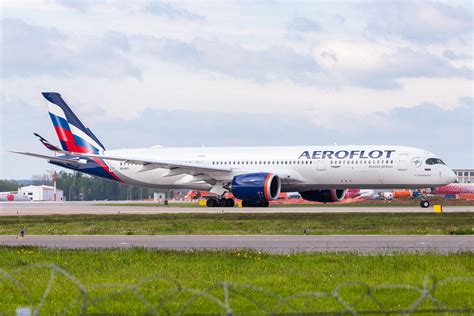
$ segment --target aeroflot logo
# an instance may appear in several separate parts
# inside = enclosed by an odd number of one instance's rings
[[[372,159],[387,158],[391,158],[392,154],[397,150],[374,150],[370,151],[362,150],[358,150],[346,151],[348,150],[332,151],[328,150],[326,151],[305,151],[300,155],[298,159],[306,158],[307,159],[344,159],[346,158],[351,159],[355,158],[360,159]]]

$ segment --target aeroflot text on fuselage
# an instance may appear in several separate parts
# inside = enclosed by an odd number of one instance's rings
[[[350,159],[354,158],[363,159],[372,159],[387,158],[391,158],[392,154],[397,150],[374,150],[367,152],[364,150],[355,150],[349,151],[345,150],[335,151],[328,150],[324,151],[312,151],[312,153],[309,151],[305,151],[300,155],[298,159],[306,158],[307,159],[343,159],[347,158]]]

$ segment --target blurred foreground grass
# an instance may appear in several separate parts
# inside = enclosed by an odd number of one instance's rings
[[[18,306],[38,307],[46,290],[50,292],[43,300],[40,313],[45,315],[61,313],[109,314],[222,313],[231,311],[237,314],[259,314],[295,312],[342,311],[349,308],[360,311],[369,310],[381,311],[410,309],[425,289],[437,302],[431,301],[429,296],[416,308],[431,310],[448,307],[454,309],[474,308],[474,256],[469,253],[447,255],[425,254],[362,255],[346,253],[326,254],[267,255],[243,250],[231,252],[168,252],[140,249],[118,250],[49,250],[34,248],[0,248],[0,266],[2,273],[0,280],[0,310],[5,314],[13,314]],[[456,276],[463,278],[439,284],[435,281]],[[35,264],[56,264],[61,269],[53,269]],[[393,287],[383,287],[383,285],[401,285]]]

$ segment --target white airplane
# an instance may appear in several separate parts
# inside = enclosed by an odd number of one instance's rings
[[[234,199],[225,199],[224,194],[230,192],[237,198],[242,200],[242,206],[269,206],[269,201],[277,199],[280,192],[299,192],[303,198],[310,201],[335,202],[343,199],[347,189],[419,188],[436,187],[454,182],[456,177],[452,170],[446,166],[444,162],[429,151],[412,147],[375,145],[272,147],[219,147],[169,148],[157,147],[133,149],[107,150],[94,134],[79,119],[61,97],[60,93],[46,92],[42,95],[48,100],[49,113],[62,148],[55,146],[37,134],[43,144],[55,153],[55,157],[27,152],[14,152],[21,154],[47,159],[49,163],[70,169],[132,185],[155,188],[204,190],[216,193],[219,197],[208,199],[207,206],[234,206]],[[429,201],[421,201],[421,207],[429,207]]]
[[[31,201],[31,199],[27,196],[23,194],[21,194],[17,192],[0,192],[0,201],[10,201],[8,202],[15,201]]]

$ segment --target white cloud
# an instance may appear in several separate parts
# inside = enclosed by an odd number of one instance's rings
[[[163,16],[174,19],[204,20],[205,18],[203,16],[196,14],[185,9],[174,6],[169,3],[161,1],[152,0],[147,2],[144,7],[145,11],[149,12],[156,15]]]
[[[299,16],[292,19],[289,24],[288,27],[290,31],[303,32],[316,32],[320,31],[321,27],[320,27],[319,23],[312,19],[305,17],[304,17]]]
[[[141,79],[141,71],[132,62],[128,53],[129,46],[127,37],[119,32],[106,32],[100,37],[92,37],[87,39],[67,36],[56,29],[31,25],[19,19],[13,18],[3,18],[2,23],[2,36],[1,40],[3,77],[16,77],[35,76],[45,74],[64,76],[77,76],[81,75],[106,77],[129,76]]]
[[[417,50],[407,47],[395,47],[374,42],[364,41],[324,41],[315,48],[315,56],[319,64],[323,65],[325,72],[332,74],[328,78],[343,86],[348,85],[360,86],[375,89],[401,88],[400,79],[407,78],[448,78],[452,77],[467,78],[472,78],[472,70],[464,66],[456,67],[447,60],[437,56],[424,49]]]
[[[256,132],[266,136],[266,129],[289,135],[279,138],[287,144],[334,142],[343,143],[345,139],[361,139],[363,143],[387,140],[401,144],[410,143],[409,137],[388,136],[397,130],[388,121],[393,117],[408,130],[414,130],[416,123],[406,116],[427,112],[425,129],[435,125],[448,134],[455,130],[429,120],[439,120],[443,113],[465,115],[469,112],[457,112],[461,98],[472,98],[472,37],[472,7],[447,4],[417,2],[411,7],[408,2],[364,5],[349,3],[324,4],[311,2],[160,2],[162,12],[155,14],[146,10],[147,1],[127,2],[84,2],[77,8],[66,7],[54,1],[28,3],[15,1],[2,3],[2,59],[1,90],[6,101],[0,104],[1,109],[27,104],[36,110],[31,113],[26,107],[20,107],[27,128],[21,130],[9,129],[7,136],[26,149],[38,148],[30,134],[39,128],[50,129],[49,121],[39,123],[34,113],[43,113],[41,91],[59,91],[91,127],[106,126],[100,132],[112,146],[130,146],[130,142],[119,145],[107,133],[117,132],[116,125],[137,128],[134,138],[143,130],[159,130],[150,134],[162,133],[162,129],[142,117],[148,115],[165,126],[155,115],[163,115],[180,128],[192,125],[187,131],[205,138],[217,137],[214,144],[222,144],[215,134],[217,128],[226,136],[243,124],[250,133],[228,138],[230,143],[243,145]],[[206,125],[206,133],[199,134],[197,128],[207,117],[212,121],[221,118],[223,123]],[[311,17],[311,22],[295,24],[299,31],[288,29],[296,17]],[[461,131],[472,129],[472,121],[460,120]],[[180,135],[173,140],[176,145],[189,143]],[[144,133],[143,145],[156,143]],[[300,127],[305,139],[289,131]],[[366,132],[380,127],[376,138]],[[15,160],[8,160],[8,169],[14,169]],[[442,147],[450,148],[443,137]],[[341,125],[351,133],[339,131]]]
[[[382,2],[373,2],[361,5],[363,11],[369,13],[369,18],[367,24],[368,31],[372,34],[389,38],[395,36],[399,36],[412,41],[421,42],[430,42],[449,41],[462,38],[467,35],[468,38],[472,36],[473,23],[472,5],[470,11],[465,8],[436,2],[426,1],[384,1]]]

